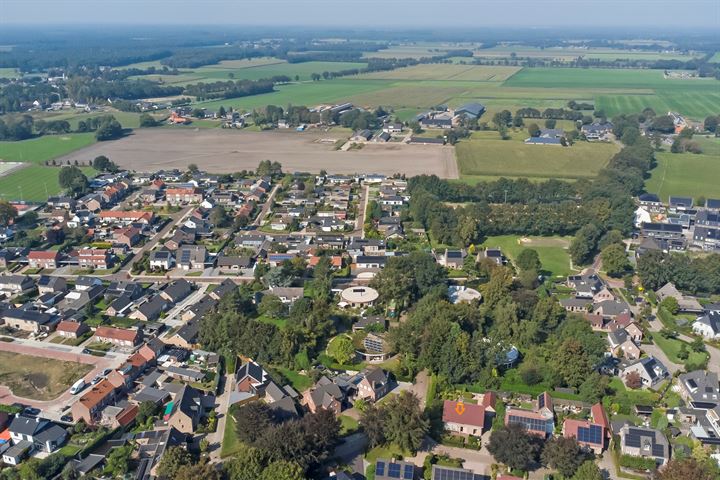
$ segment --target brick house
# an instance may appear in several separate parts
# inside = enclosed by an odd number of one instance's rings
[[[73,420],[77,422],[81,419],[86,423],[90,425],[94,424],[99,419],[102,408],[112,403],[115,398],[116,388],[109,380],[105,379],[90,388],[91,389],[82,395],[78,401],[72,407],[72,414]]]
[[[108,326],[99,326],[96,330],[94,335],[97,341],[104,342],[123,347],[133,347],[139,343],[141,339],[141,334],[139,330],[122,329]]]
[[[108,269],[112,267],[112,259],[108,250],[102,249],[85,248],[77,251],[78,265],[83,268]]]
[[[42,251],[34,250],[36,251],[30,251],[27,257],[29,266],[32,268],[46,268],[53,269],[57,268],[59,259],[59,252],[50,250]]]
[[[76,339],[80,337],[90,330],[86,324],[82,322],[78,322],[63,320],[57,325],[56,330],[59,336]]]

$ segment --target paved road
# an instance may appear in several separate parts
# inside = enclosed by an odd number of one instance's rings
[[[260,212],[253,223],[254,226],[260,226],[262,222],[265,218],[269,212],[272,206],[274,198],[281,185],[277,184],[272,190],[270,194],[264,204]]]
[[[118,368],[126,359],[128,355],[113,353],[104,357],[82,354],[82,347],[76,347],[53,344],[31,340],[18,339],[12,342],[0,342],[0,351],[30,355],[45,358],[49,361],[56,360],[70,361],[93,365],[95,366],[84,378],[88,382],[104,369],[109,368]],[[13,394],[10,389],[4,386],[0,386],[0,403],[7,404],[18,402],[48,411],[59,413],[62,409],[66,407],[73,396],[67,391],[55,399],[47,401],[39,401],[20,397]]]
[[[360,232],[361,238],[365,238],[365,233],[364,228],[365,218],[369,201],[370,192],[369,185],[363,185],[363,192],[361,200],[359,203],[363,206],[358,208],[360,209],[357,216],[355,229],[352,233],[355,235]]]

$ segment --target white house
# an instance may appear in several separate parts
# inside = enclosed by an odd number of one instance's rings
[[[708,339],[720,340],[720,312],[716,311],[708,311],[705,315],[698,317],[696,321],[691,325],[694,332]]]

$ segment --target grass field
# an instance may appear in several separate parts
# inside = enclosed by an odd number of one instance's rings
[[[612,155],[619,150],[615,144],[577,142],[571,147],[536,145],[526,145],[523,140],[527,135],[523,130],[514,134],[511,140],[500,140],[496,132],[481,132],[474,134],[471,140],[458,143],[456,149],[459,169],[461,176],[514,176],[573,179],[594,177],[605,166]]]
[[[513,261],[520,253],[524,248],[531,248],[537,251],[542,265],[542,269],[550,276],[557,277],[565,277],[574,272],[570,267],[570,259],[567,251],[571,238],[569,237],[523,237],[512,235],[489,237],[481,245],[492,248],[499,247],[508,258]]]
[[[390,71],[376,72],[363,75],[358,78],[405,80],[447,80],[468,81],[503,82],[522,69],[520,67],[498,66],[482,66],[451,64],[422,64]]]
[[[651,172],[651,177],[646,181],[645,186],[646,191],[656,193],[662,199],[666,199],[671,195],[705,196],[711,198],[720,198],[720,159],[717,154],[675,154],[663,152],[656,154],[657,165]]]
[[[54,195],[63,191],[58,182],[59,167],[48,167],[37,165],[30,165],[0,178],[0,198],[8,200],[19,200],[40,202],[46,200],[48,195]],[[83,167],[82,169],[86,176],[91,177],[98,173],[93,169],[89,167]]]
[[[694,352],[687,343],[677,339],[663,337],[663,336],[659,334],[653,334],[653,342],[668,356],[669,360],[675,363],[680,364],[688,363],[696,365],[701,364],[704,362],[708,355],[706,352]],[[678,354],[683,344],[684,344],[689,354],[688,360],[679,359]]]
[[[93,367],[87,364],[56,360],[51,362],[44,358],[8,352],[0,352],[0,384],[11,389],[14,395],[42,401],[55,399],[69,388],[80,378],[89,372]]]
[[[7,161],[15,161],[39,164],[44,164],[44,162],[87,146],[95,142],[95,137],[94,133],[82,133],[78,134],[56,135],[48,135],[37,138],[15,142],[0,142],[0,160]]]
[[[235,421],[232,409],[228,410],[223,436],[220,455],[222,459],[235,454],[243,448],[243,444],[239,441],[235,432]]]
[[[0,78],[14,78],[18,76],[17,71],[15,68],[0,68]]]

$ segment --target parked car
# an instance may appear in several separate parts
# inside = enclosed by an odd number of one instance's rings
[[[67,423],[71,423],[73,422],[73,418],[72,416],[68,414],[69,415],[64,415],[60,417],[60,420],[63,422]]]
[[[34,417],[40,414],[41,410],[37,408],[31,407],[27,407],[23,410],[23,414],[27,416],[31,416]]]

